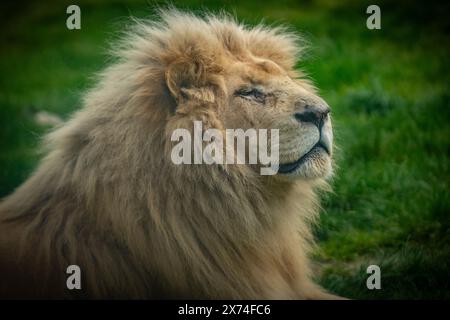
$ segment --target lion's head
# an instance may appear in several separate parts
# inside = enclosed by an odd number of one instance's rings
[[[191,18],[189,31],[183,29],[173,33],[163,57],[164,74],[167,87],[175,101],[173,112],[177,115],[177,122],[183,117],[190,120],[196,119],[211,121],[211,125],[223,128],[242,129],[255,128],[280,129],[280,154],[278,176],[303,179],[328,177],[331,173],[332,133],[329,113],[330,109],[326,102],[316,95],[314,87],[293,67],[299,51],[297,38],[283,29],[268,29],[258,28],[249,30],[229,20],[219,20],[213,17],[206,21],[194,20],[190,17],[168,15],[166,19],[168,28],[177,30],[177,25],[186,25],[181,20]],[[182,41],[177,41],[177,37],[182,37]],[[198,34],[195,30],[202,30]]]

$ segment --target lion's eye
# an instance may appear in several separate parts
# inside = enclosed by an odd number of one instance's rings
[[[245,88],[247,89],[243,89],[236,91],[236,95],[241,97],[253,99],[259,102],[264,102],[265,95],[261,90],[254,88]]]

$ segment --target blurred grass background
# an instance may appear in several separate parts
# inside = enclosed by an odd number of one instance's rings
[[[366,8],[372,2],[347,0],[289,1],[201,1],[173,2],[177,7],[199,11],[205,8],[214,11],[222,9],[235,13],[238,18],[251,25],[261,21],[285,23],[297,29],[311,44],[308,53],[298,66],[308,72],[318,86],[322,95],[332,105],[336,140],[338,147],[336,176],[333,181],[334,193],[325,197],[320,225],[315,231],[320,244],[313,257],[320,267],[317,280],[329,290],[347,297],[361,299],[387,299],[450,298],[449,138],[450,134],[449,76],[450,38],[449,5],[433,1],[422,2],[402,1],[377,1],[382,13],[382,30],[366,29]],[[41,2],[2,1],[0,12],[0,197],[5,196],[26,179],[35,167],[39,158],[37,147],[40,137],[51,128],[35,124],[34,116],[37,111],[48,111],[65,118],[80,106],[83,91],[93,83],[92,75],[106,66],[108,42],[126,25],[128,15],[143,17],[158,3],[138,0],[114,1],[99,0],[59,1]],[[82,14],[82,30],[69,31],[66,27],[66,7],[71,4],[79,4]],[[366,289],[366,267],[374,263],[381,267],[382,290]]]

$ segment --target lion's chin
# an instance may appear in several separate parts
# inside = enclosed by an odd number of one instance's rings
[[[311,179],[322,178],[326,179],[330,177],[332,173],[331,158],[329,152],[322,145],[318,144],[308,152],[294,162],[279,165],[277,176],[289,179]]]

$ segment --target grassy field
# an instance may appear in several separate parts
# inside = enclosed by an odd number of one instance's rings
[[[325,197],[320,225],[316,230],[319,245],[313,258],[321,266],[318,281],[331,291],[351,298],[374,299],[450,298],[450,218],[449,183],[450,115],[449,90],[450,24],[446,14],[450,8],[430,1],[425,6],[408,1],[378,2],[382,12],[382,30],[367,30],[366,23],[368,2],[348,1],[240,1],[191,1],[176,4],[181,8],[218,10],[222,8],[235,13],[238,18],[250,24],[261,21],[286,23],[301,32],[311,45],[299,67],[307,71],[318,86],[322,95],[332,105],[336,139],[338,147],[336,175],[333,182],[334,193]],[[66,117],[79,107],[83,91],[92,84],[92,75],[108,64],[106,48],[131,15],[142,17],[149,13],[155,3],[146,1],[107,1],[81,0],[76,2],[82,10],[82,30],[70,32],[65,26],[67,1],[30,2],[24,5],[16,2],[2,2],[0,10],[0,157],[0,196],[6,196],[32,172],[40,156],[37,151],[38,140],[50,128],[37,125],[33,119],[35,112],[44,110]],[[366,289],[366,267],[374,263],[381,267],[382,290]]]

